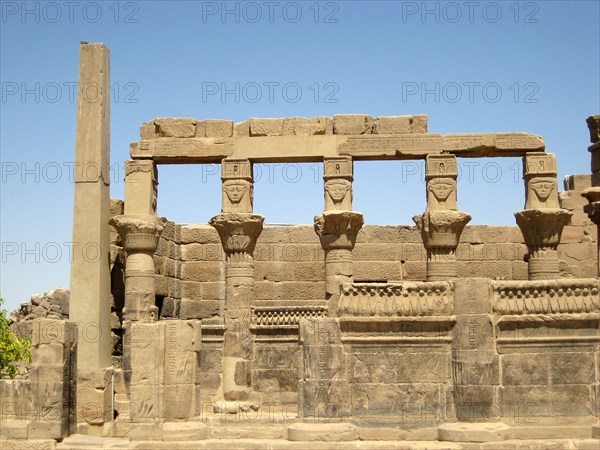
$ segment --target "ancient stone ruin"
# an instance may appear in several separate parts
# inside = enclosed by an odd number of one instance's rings
[[[80,95],[77,130],[74,241],[98,243],[103,256],[92,261],[76,251],[72,258],[70,320],[31,320],[34,350],[29,379],[1,380],[2,448],[286,448],[438,448],[442,449],[598,448],[600,404],[600,297],[598,279],[597,226],[600,222],[600,114],[587,118],[591,136],[592,174],[569,176],[559,193],[556,156],[546,152],[542,137],[525,133],[429,134],[426,116],[375,117],[356,114],[314,118],[252,119],[236,124],[228,120],[158,118],[141,125],[141,140],[131,144],[123,203],[109,198],[109,51],[103,44],[82,44],[79,83],[103,86],[101,101],[90,103]],[[362,213],[353,210],[353,161],[424,159],[426,170],[426,207],[413,217],[416,226],[367,226]],[[522,157],[524,172],[524,208],[515,212],[516,227],[469,226],[477,211],[462,211],[457,200],[457,158]],[[315,207],[314,225],[270,226],[253,206],[253,162],[319,162],[324,164],[324,205]],[[163,164],[200,164],[221,163],[222,207],[207,224],[181,225],[156,215],[159,166]],[[102,168],[93,179],[82,169],[88,164]]]

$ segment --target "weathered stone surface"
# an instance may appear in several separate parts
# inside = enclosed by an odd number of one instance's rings
[[[264,119],[250,118],[250,136],[283,136],[283,129],[284,119],[280,118]]]
[[[299,423],[291,425],[288,429],[288,440],[293,441],[314,441],[335,442],[352,441],[358,439],[358,433],[356,427],[350,424],[345,423],[315,424]]]
[[[334,116],[334,134],[347,135],[354,135],[371,134],[375,125],[375,118],[371,116],[362,114],[341,114]]]
[[[438,438],[442,441],[469,442],[491,442],[507,440],[512,438],[511,427],[503,423],[492,423],[488,424],[480,423],[475,424],[463,423],[448,423],[441,425],[438,429]]]

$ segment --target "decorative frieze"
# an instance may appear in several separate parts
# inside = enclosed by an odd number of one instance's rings
[[[421,316],[448,315],[452,313],[453,297],[453,289],[449,282],[406,282],[395,284],[381,283],[343,283],[338,307],[339,317],[357,316],[370,317]]]
[[[565,279],[563,280],[519,281],[498,281],[493,283],[495,299],[494,312],[501,314],[557,314],[588,313],[600,310],[600,301],[598,279]]]
[[[327,317],[327,308],[323,306],[291,306],[287,307],[252,307],[252,325],[256,327],[279,327],[283,326],[298,327],[301,319],[315,319]]]

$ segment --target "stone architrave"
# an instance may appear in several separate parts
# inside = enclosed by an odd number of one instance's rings
[[[351,157],[324,158],[324,190],[325,202],[323,214],[315,216],[314,221],[315,230],[320,239],[321,245],[325,252],[325,290],[328,297],[339,295],[341,283],[352,281],[353,270],[352,253],[358,232],[364,223],[364,219],[362,213],[352,211],[353,162]],[[331,303],[329,314],[334,317],[336,306]]]
[[[556,161],[554,154],[538,153],[533,153],[523,157],[526,198],[525,209],[515,213],[516,222],[521,230],[529,252],[528,270],[529,280],[554,279],[559,278],[560,274],[557,247],[560,242],[563,228],[569,223],[572,215],[570,211],[559,208]]]
[[[227,329],[224,334],[223,363],[223,394],[226,402],[250,401],[251,388],[250,384],[251,362],[254,344],[254,339],[250,329],[251,309],[254,297],[254,261],[253,254],[256,242],[263,228],[264,217],[252,213],[252,197],[253,183],[251,162],[247,160],[226,160],[222,160],[223,199],[222,213],[212,218],[209,223],[218,231],[226,258],[225,272],[226,290],[224,310],[224,321]],[[236,404],[232,409],[236,412],[244,405]]]
[[[472,217],[468,214],[457,209],[457,178],[458,174],[456,156],[443,154],[445,155],[428,155],[426,159],[426,176],[427,206],[424,214],[414,216],[413,219],[420,231],[427,254],[427,281],[439,281],[457,278],[456,250],[462,231]]]

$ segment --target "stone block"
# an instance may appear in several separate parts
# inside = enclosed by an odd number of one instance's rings
[[[579,211],[583,209],[583,207],[589,203],[585,197],[581,196],[580,192],[576,191],[569,191],[565,192],[559,192],[559,201],[560,207],[566,209]]]
[[[403,265],[403,275],[406,280],[422,281],[426,280],[426,261],[406,261]]]
[[[49,319],[39,319],[34,321],[32,329],[32,346],[36,347],[47,344],[57,344],[62,345],[77,341],[77,324],[69,321],[60,321]],[[35,351],[33,356],[35,359]],[[53,361],[55,364],[57,361]]]
[[[587,385],[543,385],[539,386],[507,386],[499,388],[499,404],[503,416],[515,415],[515,411],[529,411],[530,416],[537,418],[545,416],[578,416],[591,414],[589,389]]]
[[[54,420],[52,421],[29,421],[27,433],[28,439],[61,439],[66,437],[67,432],[65,424],[61,421]]]
[[[371,134],[375,123],[375,118],[371,116],[362,114],[340,114],[334,116],[334,134],[349,135],[354,135]]]
[[[583,384],[592,384],[595,380],[595,369],[594,354],[589,352],[585,353],[576,353],[556,352],[549,355],[549,365],[551,369],[551,384],[558,385]]]
[[[195,262],[187,262],[183,264],[182,263],[181,276],[182,281],[195,281],[199,282],[212,281],[219,281],[224,278],[224,264],[217,262],[193,261]]]
[[[182,281],[182,298],[189,300],[200,300],[202,297],[202,288],[205,283],[193,281]]]
[[[559,245],[558,250],[558,254],[560,259],[570,259],[581,262],[592,260],[596,259],[596,249],[594,244],[585,242],[586,243],[567,243]]]
[[[224,281],[220,281],[218,282],[205,282],[201,284],[203,284],[202,293],[202,300],[225,300],[225,291],[226,287]]]
[[[438,428],[438,438],[440,441],[461,442],[476,442],[478,443],[504,441],[514,438],[514,433],[511,427],[504,423],[445,423]]]
[[[393,245],[381,243],[377,244],[373,243],[374,244],[357,244],[353,250],[352,253],[354,261],[393,261],[398,259],[398,247]]]
[[[145,140],[154,139],[160,137],[159,127],[152,121],[149,122],[143,123],[140,127],[140,139]]]
[[[535,385],[546,385],[551,384],[551,370],[549,354],[515,353],[517,354],[507,354],[502,356],[502,383],[504,386]]]
[[[318,236],[315,231],[313,226],[299,225],[294,225],[286,227],[286,231],[289,237],[289,241],[296,244],[299,243],[306,243],[319,244],[319,240]]]
[[[333,120],[328,117],[317,117],[311,118],[293,117],[284,119],[283,126],[283,135],[301,135],[305,136],[312,135],[329,135],[333,134]]]
[[[528,280],[528,266],[527,262],[521,261],[512,261],[512,280]]]
[[[207,372],[218,373],[222,371],[222,360],[223,354],[222,350],[212,349],[201,349],[200,354],[200,372]]]
[[[182,283],[179,279],[173,278],[168,278],[168,297],[180,299],[182,296]]]
[[[373,243],[381,243],[388,244],[393,243],[412,242],[423,243],[417,230],[411,233],[412,230],[395,226],[375,226],[370,232],[370,241]]]
[[[32,353],[32,363],[41,365],[50,364],[60,364],[68,358],[68,347],[66,347],[61,343],[54,343],[50,344],[43,344],[35,347]],[[34,334],[35,336],[35,329]]]
[[[163,427],[152,421],[148,422],[134,422],[130,423],[129,440],[132,441],[163,441]],[[144,442],[145,448],[148,448],[148,443]]]
[[[455,315],[463,315],[484,314],[492,312],[493,296],[491,280],[484,278],[471,278],[456,280],[455,284],[454,299]]]
[[[258,281],[273,281],[277,282],[290,281],[296,280],[293,277],[294,264],[290,262],[284,262],[278,261],[274,262],[268,261],[267,262],[261,261],[257,261],[255,264],[255,279]]]
[[[284,118],[250,118],[250,136],[283,136],[283,128]]]
[[[321,421],[329,419],[345,417],[350,416],[350,387],[345,381],[331,380],[311,380],[299,382],[299,387],[303,401],[302,408],[302,417],[312,420],[317,420]]]
[[[567,175],[564,179],[564,187],[565,191],[574,190],[582,190],[592,186],[592,178],[590,174],[575,174],[571,175]]]
[[[359,439],[362,441],[402,441],[407,439],[408,433],[400,428],[391,427],[375,426],[370,427],[359,427],[357,431],[358,431]]]
[[[163,441],[167,442],[176,441],[194,441],[208,439],[210,436],[210,428],[203,424],[198,422],[167,422],[162,425],[162,433]]]
[[[196,126],[196,119],[190,118],[159,118],[154,120],[154,123],[158,130],[159,137],[164,137],[185,138],[194,137],[196,132],[195,128]]]
[[[289,237],[287,231],[287,227],[265,225],[261,234],[258,241],[257,246],[262,244],[273,243],[286,243],[290,242]]]
[[[179,419],[188,419],[194,415],[194,402],[192,401],[194,397],[194,386],[191,384],[179,384],[175,385],[165,385],[163,388],[164,412],[164,417],[167,421]]]
[[[386,282],[392,280],[398,280],[402,278],[402,264],[398,261],[389,262],[387,261],[382,261],[375,264],[368,261],[355,261],[353,264],[354,278],[357,282],[364,281],[381,281]]]
[[[491,316],[484,314],[467,314],[458,317],[453,330],[453,344],[458,348],[466,350],[488,350],[492,348],[494,344],[493,338],[494,334]],[[454,301],[456,306],[457,300]]]
[[[185,319],[206,319],[220,315],[220,301],[216,300],[193,300],[185,298],[181,300],[180,309],[180,318]]]
[[[351,415],[357,418],[378,416],[385,417],[400,417],[402,422],[407,423],[423,422],[423,413],[428,412],[427,416],[433,421],[437,414],[434,412],[441,410],[439,398],[439,389],[436,385],[415,383],[411,384],[380,384],[360,383],[350,385],[350,391]]]
[[[580,243],[584,241],[584,231],[583,227],[575,226],[564,226],[561,237],[561,243]]]
[[[246,121],[234,124],[233,136],[237,138],[238,137],[249,137],[250,135],[250,122],[251,121],[247,120]]]
[[[348,423],[320,423],[316,424],[306,423],[298,423],[288,426],[288,441],[308,441],[313,442],[317,441],[328,442],[341,442],[358,440],[358,432],[356,426]]]
[[[196,137],[218,138],[223,137],[233,137],[234,126],[233,122],[229,120],[207,119],[197,123]],[[203,133],[203,136],[199,135]]]
[[[27,439],[28,435],[28,422],[20,420],[6,420],[3,416],[0,422],[0,434],[3,439]]]
[[[187,244],[196,243],[200,244],[213,243],[220,244],[221,242],[217,232],[211,225],[186,225],[181,227],[181,244]]]
[[[424,134],[428,133],[428,115],[413,115],[410,129],[410,133]]]
[[[411,132],[411,128],[412,116],[408,115],[401,116],[381,116],[376,119],[375,124],[374,131],[373,129],[374,134],[407,134]]]
[[[292,272],[293,276],[292,280],[303,281],[319,281],[325,279],[325,274],[324,261],[317,261],[315,262],[303,263],[299,263],[293,264],[293,270]],[[288,280],[289,278],[289,272],[288,274]]]
[[[203,391],[204,392],[214,393],[220,386],[221,384],[221,374],[212,372],[198,372],[197,377],[198,383]]]
[[[292,392],[297,392],[298,388],[298,374],[297,370],[285,369],[269,369],[265,370],[252,370],[252,385],[255,390],[259,392],[269,393]]]
[[[311,299],[320,298],[322,297],[317,297],[316,284],[315,282],[279,282],[273,284],[273,299],[277,299],[288,300],[292,299],[297,300],[304,299],[308,300]]]

